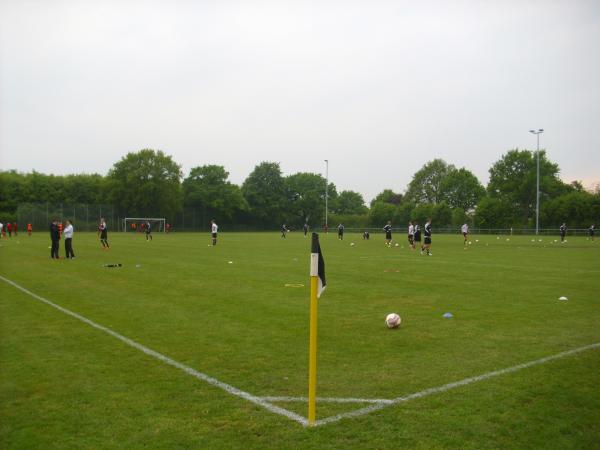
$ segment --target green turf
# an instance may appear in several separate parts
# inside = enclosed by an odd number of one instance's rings
[[[200,381],[0,282],[0,448],[401,448],[598,448],[600,440],[600,350],[595,349],[456,389],[384,408],[377,412],[310,429]],[[327,268],[328,288],[319,303],[318,396],[325,397],[393,398],[566,351],[600,341],[600,243],[572,237],[564,245],[544,236],[542,243],[527,237],[472,236],[472,245],[464,251],[461,236],[434,236],[433,257],[410,251],[402,239],[399,247],[385,248],[381,234],[366,242],[350,233],[342,243],[333,235],[320,237]],[[111,250],[102,252],[95,234],[79,233],[74,236],[75,260],[50,261],[47,233],[0,240],[0,275],[57,304],[197,370],[257,396],[307,396],[309,289],[309,240],[294,232],[285,241],[274,233],[223,233],[216,247],[211,247],[209,234],[159,234],[149,243],[141,235],[111,233]],[[366,405],[319,403],[317,418],[348,412]],[[383,320],[388,312],[398,312],[403,320],[401,328],[388,331]],[[305,416],[306,403],[280,402],[276,404]],[[104,268],[106,263],[122,263],[121,268]],[[453,312],[454,319],[443,319],[444,312]]]

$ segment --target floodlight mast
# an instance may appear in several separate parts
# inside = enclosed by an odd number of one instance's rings
[[[327,232],[328,228],[328,160],[324,160],[326,164],[326,176],[325,197],[325,229]]]
[[[535,234],[538,235],[539,233],[539,201],[540,197],[539,184],[540,179],[539,156],[539,135],[543,133],[545,129],[538,129],[537,131],[533,130],[529,130],[529,132],[536,135],[537,139],[536,163],[536,170],[537,174],[536,181],[536,230]]]

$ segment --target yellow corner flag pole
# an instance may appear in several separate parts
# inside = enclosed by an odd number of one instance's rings
[[[325,267],[320,248],[318,234],[312,233],[311,253],[310,276],[311,281],[310,316],[309,357],[309,370],[308,419],[309,425],[315,425],[316,419],[316,395],[317,373],[317,348],[318,298],[326,285],[325,278]]]
[[[317,371],[317,314],[318,304],[317,300],[318,282],[318,275],[312,275],[312,269],[311,271],[311,289],[310,312],[310,327],[309,350],[309,388],[308,417],[309,425],[314,425],[316,418],[316,393]],[[313,265],[314,253],[311,257],[311,269]]]

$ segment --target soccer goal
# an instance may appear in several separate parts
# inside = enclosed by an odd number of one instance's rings
[[[124,232],[141,232],[145,231],[146,223],[150,222],[151,229],[152,231],[161,232],[165,232],[166,218],[155,218],[136,217],[132,218],[124,218],[123,221]]]

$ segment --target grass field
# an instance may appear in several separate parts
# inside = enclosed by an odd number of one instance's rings
[[[596,347],[466,385],[401,402],[355,417],[346,417],[315,427],[307,427],[182,371],[0,280],[0,449],[175,448],[600,448],[600,347]],[[332,234],[320,238],[326,263],[328,287],[319,302],[318,396],[322,398],[394,399],[600,342],[600,243],[572,237],[563,245],[544,236],[542,243],[529,237],[472,236],[472,245],[463,250],[462,236],[434,236],[431,258],[402,247],[385,248],[381,234],[368,241],[349,233],[342,243]],[[305,417],[307,395],[309,294],[309,240],[294,232],[285,241],[275,233],[223,233],[213,248],[208,234],[157,234],[149,243],[141,235],[109,233],[110,251],[101,251],[96,234],[78,233],[74,240],[75,260],[50,261],[48,232],[0,240],[0,275],[36,295],[188,367],[254,396],[291,398],[264,401]],[[383,403],[322,402],[317,403],[318,420]],[[388,312],[398,312],[404,321],[399,329],[387,330],[383,319]],[[121,268],[104,268],[105,263],[122,263]],[[441,317],[446,311],[455,315],[451,320]]]

